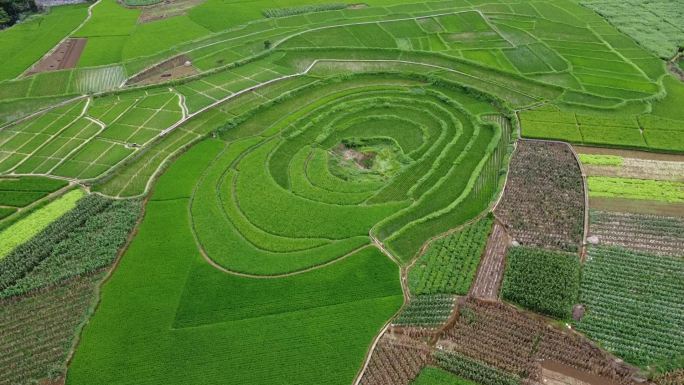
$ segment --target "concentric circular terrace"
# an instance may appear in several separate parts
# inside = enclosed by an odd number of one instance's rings
[[[497,189],[508,135],[502,135],[501,126],[483,121],[478,115],[497,113],[491,104],[450,83],[397,74],[362,74],[351,77],[316,79],[276,103],[263,108],[222,135],[229,143],[206,171],[196,188],[191,205],[191,218],[199,246],[214,263],[229,271],[255,275],[278,275],[301,271],[345,257],[374,240],[386,246],[397,257],[405,261],[411,258],[428,239],[472,218],[488,207]]]

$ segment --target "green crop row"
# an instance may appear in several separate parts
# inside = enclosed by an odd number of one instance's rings
[[[0,297],[19,295],[53,284],[74,276],[81,276],[111,264],[125,241],[136,220],[140,210],[140,202],[133,200],[112,201],[97,195],[91,195],[80,200],[74,209],[51,224],[41,232],[21,246],[15,249],[0,262]]]
[[[594,176],[588,178],[588,186],[590,196],[601,197],[610,197],[671,202],[680,202],[684,201],[684,183],[652,180]]]
[[[76,202],[81,199],[84,193],[81,189],[71,191],[60,198],[36,211],[4,230],[0,234],[0,261],[3,261],[14,249],[28,241],[48,226],[54,221],[76,206]]]
[[[580,276],[580,263],[578,257],[572,254],[527,247],[514,247],[509,249],[506,259],[506,268],[502,288],[502,296],[505,300],[513,302],[527,308],[556,318],[565,319],[570,318],[573,306],[577,302]]]
[[[614,155],[605,155],[583,154],[579,154],[579,158],[582,163],[587,165],[606,166],[622,166],[624,159],[623,157]]]
[[[455,297],[451,295],[438,294],[436,295],[420,295],[412,297],[408,305],[404,307],[399,315],[393,320],[393,324],[398,325],[404,325],[430,327],[436,327],[446,322],[454,309]]]
[[[442,369],[428,366],[422,369],[417,377],[411,383],[411,385],[479,385],[471,381],[460,378]]]
[[[447,293],[466,295],[469,291],[487,241],[493,222],[490,217],[486,217],[452,234],[434,241],[427,250],[419,259],[409,273],[409,285],[412,293],[418,295],[426,294]]]
[[[520,385],[520,380],[517,376],[507,373],[468,357],[459,354],[442,352],[437,352],[435,356],[437,363],[440,367],[465,379],[470,380],[478,384],[485,385]]]
[[[576,325],[579,330],[601,343],[603,347],[631,363],[644,367],[656,364],[667,371],[680,365],[684,348],[684,336],[676,330],[684,317],[684,261],[679,257],[672,257],[633,251],[618,247],[608,246],[591,246],[582,274],[580,293],[580,301],[587,309],[585,314]]]

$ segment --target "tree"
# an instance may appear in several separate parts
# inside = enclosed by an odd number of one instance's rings
[[[9,26],[10,23],[11,25],[12,20],[8,13],[2,8],[0,8],[0,25],[5,26]]]

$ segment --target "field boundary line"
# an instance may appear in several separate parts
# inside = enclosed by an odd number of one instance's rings
[[[399,18],[386,20],[365,21],[328,25],[303,30],[284,37],[273,43],[270,49],[264,52],[268,53],[273,50],[283,43],[302,34],[331,28],[353,26],[359,25],[378,24],[403,21],[424,19],[455,14],[470,12],[478,12],[482,18],[485,19],[484,13],[478,9],[465,10],[448,12],[439,12],[434,14]],[[186,55],[191,52],[235,40],[237,40],[267,31],[275,30],[272,28],[225,39],[212,42],[179,52],[172,56]],[[238,62],[229,63],[200,73],[188,78],[199,77],[213,71],[219,71],[229,67]],[[136,76],[157,66],[167,58],[143,69],[130,76],[126,81]],[[260,53],[246,58],[242,61],[264,54]],[[275,27],[278,28],[287,28],[285,27]]]
[[[373,354],[380,340],[387,331],[392,325],[393,320],[399,315],[410,301],[410,293],[407,282],[408,269],[404,266],[385,248],[383,243],[379,240],[369,231],[369,237],[371,238],[373,246],[377,248],[386,256],[399,267],[400,283],[402,291],[403,302],[401,307],[389,318],[381,329],[374,338],[372,343],[367,350],[366,353],[363,364],[356,375],[353,385],[359,385],[370,363]]]
[[[90,97],[87,95],[81,95],[76,97],[59,102],[59,103],[48,106],[16,120],[11,121],[4,124],[0,125],[0,131],[5,129],[19,124],[38,115],[46,113],[50,111],[66,105],[73,102]]]
[[[99,126],[101,128],[95,134],[76,147],[62,158],[60,159],[61,160],[45,173],[47,175],[52,175],[51,173],[67,161],[70,160],[73,155],[78,153],[81,149],[94,140],[100,134],[106,129],[106,125],[102,122],[89,116],[84,116],[84,119],[88,120],[93,123]]]

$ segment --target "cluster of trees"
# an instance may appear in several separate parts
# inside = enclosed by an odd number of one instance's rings
[[[34,0],[0,0],[0,29],[8,27],[12,25],[22,18],[29,14],[37,12],[38,8]]]

